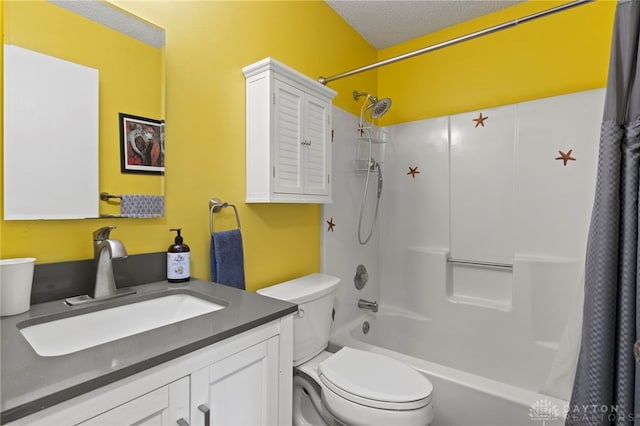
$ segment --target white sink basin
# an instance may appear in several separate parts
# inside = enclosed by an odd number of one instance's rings
[[[174,323],[208,313],[223,309],[225,306],[185,294],[175,294],[144,301],[37,324],[20,329],[22,334],[40,356],[56,356],[68,354]]]

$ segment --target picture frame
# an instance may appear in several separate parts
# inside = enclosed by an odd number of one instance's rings
[[[165,150],[164,121],[137,116],[123,113],[119,113],[120,139],[121,165],[121,173],[138,173],[163,175],[165,170]]]

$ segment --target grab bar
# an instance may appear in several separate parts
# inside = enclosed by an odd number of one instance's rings
[[[459,259],[451,258],[447,258],[447,262],[450,263],[468,265],[481,266],[494,268],[509,269],[513,269],[513,265],[511,264],[491,262],[476,261],[472,260]]]
[[[232,207],[235,213],[236,221],[237,225],[237,229],[241,228],[240,222],[239,215],[237,208],[234,204],[223,202],[219,199],[215,198],[211,198],[209,202],[210,216],[210,233],[213,237],[214,233],[214,221],[213,214],[218,212],[222,209],[228,207]]]

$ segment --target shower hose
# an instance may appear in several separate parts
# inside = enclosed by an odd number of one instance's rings
[[[383,179],[381,166],[379,162],[375,161],[372,157],[372,138],[367,128],[366,130],[369,142],[369,164],[367,168],[367,173],[361,202],[358,226],[358,242],[362,245],[366,245],[373,235],[378,213],[380,200],[381,196]],[[363,239],[362,234],[362,225],[370,177],[371,173],[377,167],[378,175],[378,181],[377,196],[374,216],[368,231],[366,238]]]

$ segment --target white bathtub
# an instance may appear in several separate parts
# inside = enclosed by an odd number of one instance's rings
[[[503,358],[480,353],[474,358],[474,350],[482,351],[481,347],[436,335],[436,330],[426,318],[380,312],[375,314],[366,314],[336,331],[331,335],[331,345],[334,349],[344,346],[385,354],[413,366],[431,381],[434,387],[433,399],[435,416],[433,426],[512,426],[563,425],[568,402],[542,394],[535,390],[541,380],[524,369],[512,366]],[[363,334],[363,324],[366,320],[369,324],[369,333]],[[482,358],[482,364],[473,361]],[[465,357],[470,362],[464,362]]]

